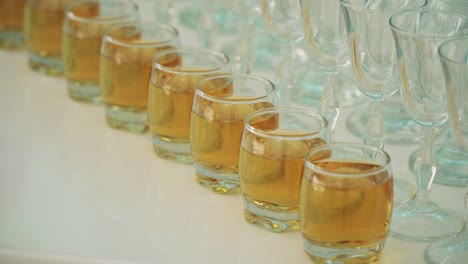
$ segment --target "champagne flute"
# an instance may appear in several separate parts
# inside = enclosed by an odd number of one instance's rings
[[[455,234],[461,231],[464,225],[463,217],[455,212],[440,207],[430,199],[430,190],[437,168],[434,158],[434,135],[435,129],[445,122],[448,116],[444,77],[437,49],[442,42],[460,35],[468,34],[468,18],[454,13],[432,10],[405,10],[390,17],[390,24],[394,38],[402,81],[401,93],[406,107],[413,120],[422,127],[422,137],[419,155],[414,164],[413,172],[416,178],[417,190],[415,199],[399,205],[394,208],[391,230],[392,235],[401,239],[415,241],[430,241]]]

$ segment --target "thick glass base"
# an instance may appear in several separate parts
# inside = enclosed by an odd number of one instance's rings
[[[47,75],[56,76],[60,76],[64,74],[64,67],[61,58],[49,57],[43,57],[32,52],[29,52],[29,66],[32,70],[43,73]]]
[[[427,263],[432,264],[438,264],[442,263],[447,264],[455,264],[466,263],[468,260],[468,230],[465,229],[463,232],[451,237],[433,242],[427,246],[424,252],[424,258]]]
[[[376,245],[364,246],[360,246],[355,248],[351,248],[340,245],[340,246],[333,247],[330,245],[322,245],[308,240],[304,238],[304,250],[314,263],[378,263],[381,254],[383,250],[384,245],[384,241]]]
[[[235,188],[238,188],[240,184],[239,182],[239,178],[238,174],[233,173],[229,173],[217,171],[210,169],[194,161],[193,163],[195,168],[196,174],[196,178],[197,182],[210,188],[216,193],[224,194]]]
[[[405,203],[395,206],[393,210],[392,220],[390,230],[391,236],[404,240],[417,242],[432,241],[453,235],[461,231],[464,226],[464,220],[462,216],[455,212],[447,209],[443,209],[433,202],[432,201],[420,200],[415,199]]]
[[[20,32],[0,32],[0,48],[9,49],[16,49],[22,47],[24,43],[24,38],[22,33]]]
[[[391,144],[414,144],[419,142],[421,133],[418,125],[413,121],[411,119],[403,108],[402,104],[396,100],[390,98],[384,102],[384,124],[387,135],[387,142]],[[367,126],[369,109],[366,107],[359,107],[350,113],[346,121],[347,128],[355,135],[359,137],[362,137]]]
[[[95,81],[79,81],[67,80],[67,85],[69,94],[72,99],[77,101],[84,102],[88,102],[93,103],[98,105],[102,105],[103,103],[101,95],[101,90],[99,84]]]
[[[444,143],[446,144],[439,144],[435,146],[435,159],[437,163],[437,169],[436,174],[434,178],[434,183],[448,186],[459,187],[465,187],[468,183],[468,158],[467,154],[461,152],[455,148],[451,147],[451,144]],[[408,166],[411,170],[414,166],[414,162],[419,156],[419,149],[417,149],[410,154]]]
[[[267,202],[251,200],[243,195],[244,212],[244,216],[247,222],[253,224],[260,224],[266,229],[273,232],[283,232],[287,230],[295,230],[300,229],[299,217],[298,208],[285,208],[280,206],[267,203]]]
[[[166,137],[162,137],[154,134],[152,134],[152,139],[154,152],[160,157],[166,159],[174,160],[181,163],[188,164],[192,164],[193,160],[192,159],[190,144],[188,141]]]
[[[105,108],[106,114],[106,121],[109,126],[113,128],[120,129],[128,131],[135,133],[145,133],[148,129],[147,116],[147,112],[144,110],[132,108],[125,108],[117,106],[106,104]]]

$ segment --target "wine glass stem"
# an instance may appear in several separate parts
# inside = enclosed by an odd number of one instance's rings
[[[370,145],[383,149],[386,140],[386,136],[383,117],[383,100],[376,99],[372,98],[371,100],[370,109],[368,115],[368,119],[366,132],[364,133],[363,138],[364,143]]]
[[[334,133],[340,109],[338,100],[336,98],[336,90],[339,80],[339,72],[336,70],[327,74],[327,76],[324,81],[323,90],[322,96],[320,102],[319,111],[327,120],[329,124],[330,136],[331,138]]]
[[[241,30],[241,38],[237,45],[237,57],[239,60],[239,71],[242,73],[250,74],[252,70],[252,67],[254,59],[253,33],[254,22],[254,18],[250,15],[245,19],[248,21],[240,21],[243,26]]]
[[[418,198],[430,198],[426,191],[430,190],[434,177],[436,173],[436,168],[433,157],[434,153],[433,151],[434,131],[433,127],[426,126],[422,128],[423,136],[421,140],[420,153],[419,157],[416,160],[414,166],[414,170],[416,178],[417,192],[417,196],[423,196]]]
[[[277,84],[278,83],[280,87],[280,93],[282,104],[287,105],[291,105],[292,89],[294,85],[295,81],[292,65],[294,48],[295,48],[293,43],[282,43],[280,46],[280,50],[278,66],[276,73]]]

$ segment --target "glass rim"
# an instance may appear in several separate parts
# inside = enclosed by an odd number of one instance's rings
[[[351,0],[339,0],[344,7],[349,7],[353,9],[361,11],[364,10],[369,13],[381,13],[385,14],[399,12],[403,10],[416,10],[421,9],[427,6],[429,2],[428,0],[422,0],[422,2],[420,5],[412,7],[401,7],[393,9],[372,9],[365,6],[359,6],[354,4],[349,1]]]
[[[152,60],[152,64],[153,70],[156,69],[174,74],[194,75],[207,74],[214,74],[220,72],[228,66],[230,62],[229,56],[222,52],[213,49],[198,47],[188,47],[180,46],[182,47],[177,47],[166,49],[156,52],[153,56]],[[172,53],[197,53],[195,52],[208,54],[219,59],[220,65],[216,67],[210,67],[209,69],[205,69],[194,71],[187,70],[181,69],[173,69],[175,68],[165,66],[157,62],[160,57],[165,56]]]
[[[375,146],[370,145],[362,143],[348,142],[335,142],[316,147],[309,150],[305,157],[305,167],[321,174],[324,174],[331,177],[348,178],[369,177],[387,170],[390,165],[391,167],[391,156],[384,150]],[[311,156],[319,152],[322,152],[328,150],[332,151],[333,148],[337,148],[344,149],[342,148],[357,150],[365,150],[365,149],[373,151],[374,153],[378,153],[382,154],[385,159],[385,163],[381,165],[377,164],[381,167],[366,172],[366,171],[353,174],[345,173],[341,173],[334,171],[327,170],[320,166],[315,165],[314,163],[310,161]],[[346,161],[367,161],[362,159],[352,159],[350,158]],[[393,177],[392,175],[389,176]]]
[[[109,42],[120,46],[129,47],[139,47],[143,48],[148,47],[148,48],[163,45],[170,43],[174,39],[179,37],[179,33],[176,28],[168,24],[154,22],[148,21],[130,21],[126,22],[119,23],[106,27],[103,37],[103,42]],[[134,43],[119,39],[108,35],[110,31],[122,27],[129,26],[133,25],[144,27],[149,26],[155,29],[163,29],[173,34],[170,38],[168,38],[158,41],[146,41],[143,43]]]
[[[109,2],[122,3],[127,5],[132,8],[132,11],[127,12],[123,12],[117,15],[113,16],[107,16],[101,17],[99,16],[91,18],[86,18],[79,16],[75,15],[70,9],[83,4],[88,3],[100,3],[102,0],[76,0],[68,2],[65,6],[65,18],[82,23],[91,24],[103,24],[111,22],[116,21],[127,19],[136,19],[139,15],[139,6],[132,0],[104,0]],[[135,16],[132,15],[135,14]]]
[[[326,118],[322,115],[312,111],[304,108],[294,107],[278,106],[266,108],[259,109],[255,111],[248,114],[244,119],[244,129],[249,131],[254,134],[265,137],[283,140],[303,140],[312,138],[319,134],[321,130],[327,129],[329,124]],[[282,112],[298,114],[312,118],[322,123],[322,127],[312,132],[305,132],[300,135],[280,135],[272,133],[262,130],[256,128],[249,124],[249,120],[259,115],[274,113],[280,113]]]
[[[440,14],[449,15],[455,17],[461,18],[468,21],[468,17],[458,13],[444,10],[427,9],[421,8],[423,9],[412,9],[404,10],[400,12],[394,14],[389,18],[389,22],[390,28],[394,31],[399,33],[403,35],[416,36],[423,36],[428,39],[437,39],[452,38],[458,36],[464,36],[456,34],[449,36],[439,36],[441,35],[436,36],[432,35],[415,33],[411,31],[406,30],[397,25],[395,20],[403,16],[408,16],[425,14],[429,13],[430,14]]]
[[[277,89],[273,82],[263,77],[256,75],[252,74],[236,73],[227,73],[225,74],[218,74],[213,76],[205,77],[199,80],[195,85],[195,91],[196,95],[197,95],[214,102],[228,104],[243,104],[260,102],[269,97],[273,96]],[[225,99],[221,97],[214,96],[204,92],[199,87],[204,83],[210,81],[214,79],[223,78],[232,78],[237,77],[247,78],[252,80],[256,80],[265,83],[268,87],[268,91],[265,92],[265,94],[249,98],[241,99]]]
[[[466,42],[468,48],[468,35],[464,35],[462,36],[456,37],[443,42],[438,48],[437,51],[441,59],[447,62],[458,65],[467,65],[468,63],[465,59],[464,62],[462,62],[458,60],[454,60],[454,59],[447,56],[443,50],[448,46],[454,43],[461,42]],[[467,51],[468,53],[468,49],[467,47]]]

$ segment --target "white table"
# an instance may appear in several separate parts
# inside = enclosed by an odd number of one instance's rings
[[[69,99],[64,78],[45,76],[29,70],[25,51],[0,51],[0,264],[103,263],[226,263],[311,263],[303,251],[300,232],[271,233],[259,226],[248,224],[243,217],[243,209],[239,193],[219,195],[195,182],[193,167],[158,158],[153,152],[149,134],[137,135],[109,128],[105,123],[103,108],[95,105],[79,103]],[[381,263],[423,263],[422,254],[426,244],[401,241],[390,237],[384,250]],[[395,176],[415,183],[407,164],[408,156],[417,146],[386,145],[386,150],[390,153]],[[463,189],[433,185],[433,197],[441,206],[450,208],[464,214]],[[335,138],[342,141],[361,141],[346,130],[344,120],[351,109],[343,109]],[[192,45],[194,35],[180,27],[183,45]]]

